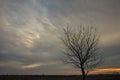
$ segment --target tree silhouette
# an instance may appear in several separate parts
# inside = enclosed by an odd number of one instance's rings
[[[96,28],[92,27],[88,27],[90,26],[86,27],[81,25],[82,26],[76,26],[78,27],[70,26],[73,28],[70,28],[69,24],[66,29],[65,27],[63,30],[63,37],[62,35],[61,40],[65,47],[64,50],[64,54],[65,56],[64,61],[71,64],[77,68],[79,68],[82,74],[82,80],[86,80],[86,76],[90,70],[93,70],[96,66],[100,64],[101,61],[99,56],[98,55],[99,51],[98,44],[99,36],[97,34]]]

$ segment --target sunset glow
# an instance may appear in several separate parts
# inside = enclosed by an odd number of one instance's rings
[[[120,72],[120,68],[106,68],[102,69],[97,69],[93,71],[90,72],[90,74],[96,74],[105,73],[109,73]]]
[[[28,69],[38,67],[43,65],[44,64],[35,63],[37,64],[32,64],[23,66],[20,68],[24,69]]]

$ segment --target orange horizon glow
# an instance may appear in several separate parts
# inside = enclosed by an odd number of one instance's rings
[[[120,72],[120,68],[104,68],[102,69],[97,69],[93,71],[90,72],[90,74],[94,74],[107,73],[111,73],[116,72]]]
[[[120,68],[103,68],[99,69],[96,69],[92,71],[91,71],[87,74],[107,74],[120,73]],[[71,75],[81,75],[81,72],[78,70],[74,71],[70,72],[72,71],[65,72],[62,74],[66,73],[67,76],[68,74]]]

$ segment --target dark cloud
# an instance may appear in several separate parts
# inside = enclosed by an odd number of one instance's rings
[[[75,69],[68,65],[63,65],[60,61],[61,56],[62,58],[61,45],[59,38],[62,33],[61,32],[61,27],[65,27],[66,24],[82,24],[80,23],[87,25],[92,24],[96,26],[101,31],[100,45],[103,45],[103,51],[102,55],[105,61],[100,67],[120,67],[119,62],[120,54],[119,56],[120,50],[119,51],[120,43],[119,44],[120,37],[120,22],[119,24],[120,18],[120,12],[119,5],[120,1],[118,0],[68,0],[16,0],[0,0],[0,70],[0,74],[27,74],[31,73],[36,74],[64,74],[62,73],[70,74],[69,72],[71,69],[74,73]],[[60,72],[55,72],[58,71]]]
[[[110,68],[115,67],[119,67],[120,65],[118,64],[120,64],[119,60],[120,56],[120,49],[119,51],[120,44],[112,44],[114,45],[110,45],[108,46],[103,48],[103,52],[102,55],[104,62],[102,66],[103,67],[112,67]]]

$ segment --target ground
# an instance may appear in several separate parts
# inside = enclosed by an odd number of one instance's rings
[[[75,75],[66,75],[68,76],[64,75],[0,75],[0,80],[80,80],[81,78],[81,76]],[[120,75],[89,75],[87,78],[87,80],[120,80]]]

